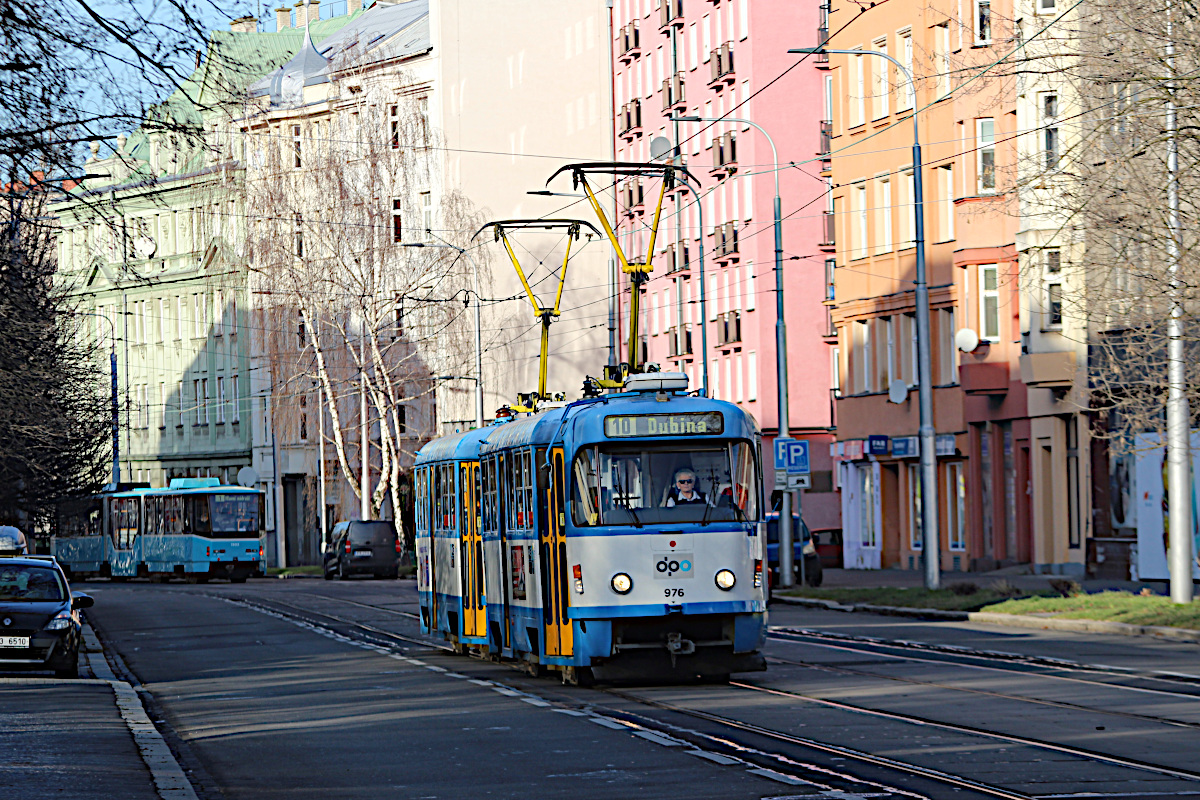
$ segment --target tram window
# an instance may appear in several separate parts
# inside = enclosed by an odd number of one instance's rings
[[[690,449],[685,447],[629,445],[585,450],[577,455],[573,469],[572,517],[576,525],[640,525],[666,523],[704,523],[719,521],[756,521],[759,513],[759,481],[754,450],[750,443],[739,442],[721,446]]]
[[[207,496],[196,496],[187,498],[187,503],[189,507],[192,526],[192,532],[202,534],[210,532],[210,525],[211,519]]]
[[[216,494],[207,498],[211,504],[212,531],[216,533],[237,534],[257,532],[259,512],[257,495],[247,494]]]

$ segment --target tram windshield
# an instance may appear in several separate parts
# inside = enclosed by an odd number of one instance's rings
[[[749,443],[735,442],[717,446],[695,447],[672,445],[630,445],[588,448],[577,455],[572,470],[572,517],[576,526],[671,524],[683,523],[704,524],[722,521],[757,521],[760,492],[754,449]]]
[[[259,530],[259,495],[248,494],[215,494],[211,496],[211,531],[215,534],[228,533],[257,535]]]

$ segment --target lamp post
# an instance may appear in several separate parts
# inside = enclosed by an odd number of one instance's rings
[[[464,256],[471,262],[474,272],[474,291],[468,290],[475,298],[475,308],[474,312],[476,361],[475,424],[477,429],[482,429],[484,422],[484,409],[482,371],[481,304],[481,298],[479,290],[479,271],[478,264],[468,250],[449,243],[442,239],[442,243],[402,243],[403,247],[425,248],[423,247],[450,249],[455,250],[460,256]],[[433,236],[432,232],[427,230],[427,234]]]
[[[778,426],[777,438],[787,438],[790,431],[787,362],[787,343],[784,313],[784,290],[782,264],[782,234],[781,201],[779,185],[778,153],[772,138],[759,124],[747,119],[727,117],[713,118],[694,116],[680,116],[671,119],[682,122],[734,122],[754,127],[766,138],[772,150],[775,194],[773,204],[776,295],[776,339]],[[782,495],[779,519],[779,584],[783,589],[794,585],[793,568],[792,492],[785,490]]]
[[[936,589],[940,584],[940,563],[937,500],[936,442],[932,408],[932,394],[930,316],[924,236],[922,166],[915,83],[911,74],[899,61],[886,53],[868,50],[817,47],[790,49],[789,54],[831,53],[857,56],[870,55],[881,57],[892,63],[908,81],[912,98],[914,199],[916,264],[915,291],[917,339],[920,473],[919,491],[924,559],[925,588]]]

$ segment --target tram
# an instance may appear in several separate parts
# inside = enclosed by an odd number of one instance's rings
[[[418,585],[422,631],[440,636],[458,648],[516,660],[533,671],[556,670],[568,681],[663,678],[726,678],[730,673],[764,669],[765,615],[760,434],[751,416],[734,404],[688,394],[686,374],[648,372],[629,376],[619,391],[516,415],[484,428],[430,442],[417,455],[415,469]]]
[[[121,580],[140,576],[160,581],[175,577],[202,583],[212,578],[226,578],[234,582],[244,582],[250,576],[263,574],[262,520],[263,492],[252,488],[221,485],[217,478],[173,478],[168,488],[125,488],[61,505],[51,551],[69,575],[77,577],[103,577]]]

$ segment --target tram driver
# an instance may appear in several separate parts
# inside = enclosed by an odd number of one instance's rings
[[[669,487],[661,506],[667,508],[671,508],[679,505],[702,504],[707,504],[707,497],[697,486],[697,475],[690,469],[684,468],[676,471],[673,485]]]

